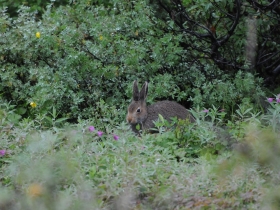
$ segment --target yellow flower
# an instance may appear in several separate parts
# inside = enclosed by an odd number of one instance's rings
[[[37,104],[35,102],[31,102],[30,105],[32,108],[36,108]]]
[[[103,40],[103,36],[101,34],[99,37],[100,42],[101,41]]]
[[[36,35],[37,38],[40,38],[40,32],[37,32]]]
[[[34,183],[30,185],[27,190],[27,194],[31,197],[37,197],[43,194],[43,188],[40,184],[36,183]]]

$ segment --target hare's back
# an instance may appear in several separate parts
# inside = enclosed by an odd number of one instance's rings
[[[165,100],[167,101],[160,101],[147,107],[148,115],[149,120],[153,120],[153,121],[158,119],[158,115],[161,114],[164,118],[168,120],[173,117],[176,117],[180,119],[186,119],[188,116],[190,119],[190,115],[186,109],[186,108],[179,104],[173,101],[169,101]]]

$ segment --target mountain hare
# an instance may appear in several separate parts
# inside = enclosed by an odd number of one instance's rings
[[[172,101],[160,101],[148,106],[146,104],[146,98],[148,91],[148,82],[145,82],[140,92],[139,93],[137,81],[134,81],[133,86],[133,99],[131,103],[128,108],[128,113],[126,118],[128,123],[130,124],[132,129],[135,133],[139,133],[139,130],[145,131],[155,127],[154,126],[154,122],[158,119],[160,113],[166,120],[170,120],[171,117],[176,117],[180,119],[184,119],[189,118],[190,122],[194,122],[195,121],[193,117],[184,107],[177,103]]]

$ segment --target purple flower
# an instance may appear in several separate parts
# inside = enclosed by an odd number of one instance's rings
[[[6,150],[0,150],[0,156],[4,156],[6,154]]]
[[[97,134],[100,138],[103,134],[103,132],[102,131],[98,131]]]
[[[278,103],[280,103],[280,98],[277,98],[276,101]]]
[[[201,112],[207,113],[210,111],[207,109],[206,109]]]
[[[273,102],[274,99],[272,98],[267,98],[267,100],[269,103]]]
[[[120,137],[114,134],[113,137],[115,141],[116,139],[116,142],[119,138]]]
[[[91,132],[93,132],[95,130],[94,126],[89,126],[88,130]]]

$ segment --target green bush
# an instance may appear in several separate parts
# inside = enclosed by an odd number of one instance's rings
[[[162,148],[163,151],[170,151],[169,155],[175,157],[179,160],[183,159],[193,162],[195,158],[203,156],[210,159],[227,150],[231,148],[232,144],[236,142],[235,137],[231,135],[229,130],[225,129],[225,126],[221,126],[225,124],[224,118],[226,114],[225,111],[221,112],[214,107],[208,111],[208,109],[200,110],[199,108],[196,110],[189,110],[197,121],[194,123],[190,123],[188,119],[186,120],[178,120],[175,118],[172,122],[168,122],[160,116],[158,121],[155,122],[156,128],[161,135],[157,135],[155,138],[152,134],[149,139],[154,143],[156,147]],[[236,128],[233,129],[237,130]]]
[[[170,21],[165,22],[157,17],[153,8],[144,1],[131,2],[115,1],[112,6],[92,5],[86,0],[71,5],[54,8],[48,5],[40,20],[36,20],[36,13],[30,12],[29,8],[24,6],[19,9],[19,16],[15,19],[11,19],[4,8],[1,13],[1,38],[0,45],[1,82],[0,92],[3,100],[10,101],[19,108],[27,110],[23,116],[33,118],[45,116],[55,107],[59,117],[67,118],[71,121],[75,121],[79,118],[88,118],[110,120],[116,123],[122,122],[130,99],[132,81],[136,79],[142,82],[146,80],[151,81],[149,98],[149,102],[168,98],[188,104],[189,95],[193,104],[207,107],[213,105],[230,110],[245,99],[250,103],[253,102],[252,95],[258,96],[262,94],[259,80],[249,73],[238,73],[234,79],[229,75],[225,74],[209,63],[204,64],[209,74],[214,73],[224,76],[211,80],[206,77],[198,70],[196,65],[181,60],[182,56],[187,57],[190,52],[179,45],[185,37],[180,34],[176,35],[172,31],[166,32],[165,28],[174,27]],[[241,82],[245,79],[246,83]]]
[[[66,0],[62,0],[58,1],[52,0],[48,1],[36,0],[28,0],[24,1],[18,0],[0,0],[0,7],[6,7],[8,8],[8,12],[12,18],[18,16],[18,10],[22,5],[27,6],[29,7],[29,11],[31,12],[35,12],[36,10],[37,16],[41,16],[44,11],[46,6],[52,2],[54,6],[63,5],[67,4],[70,1]]]

